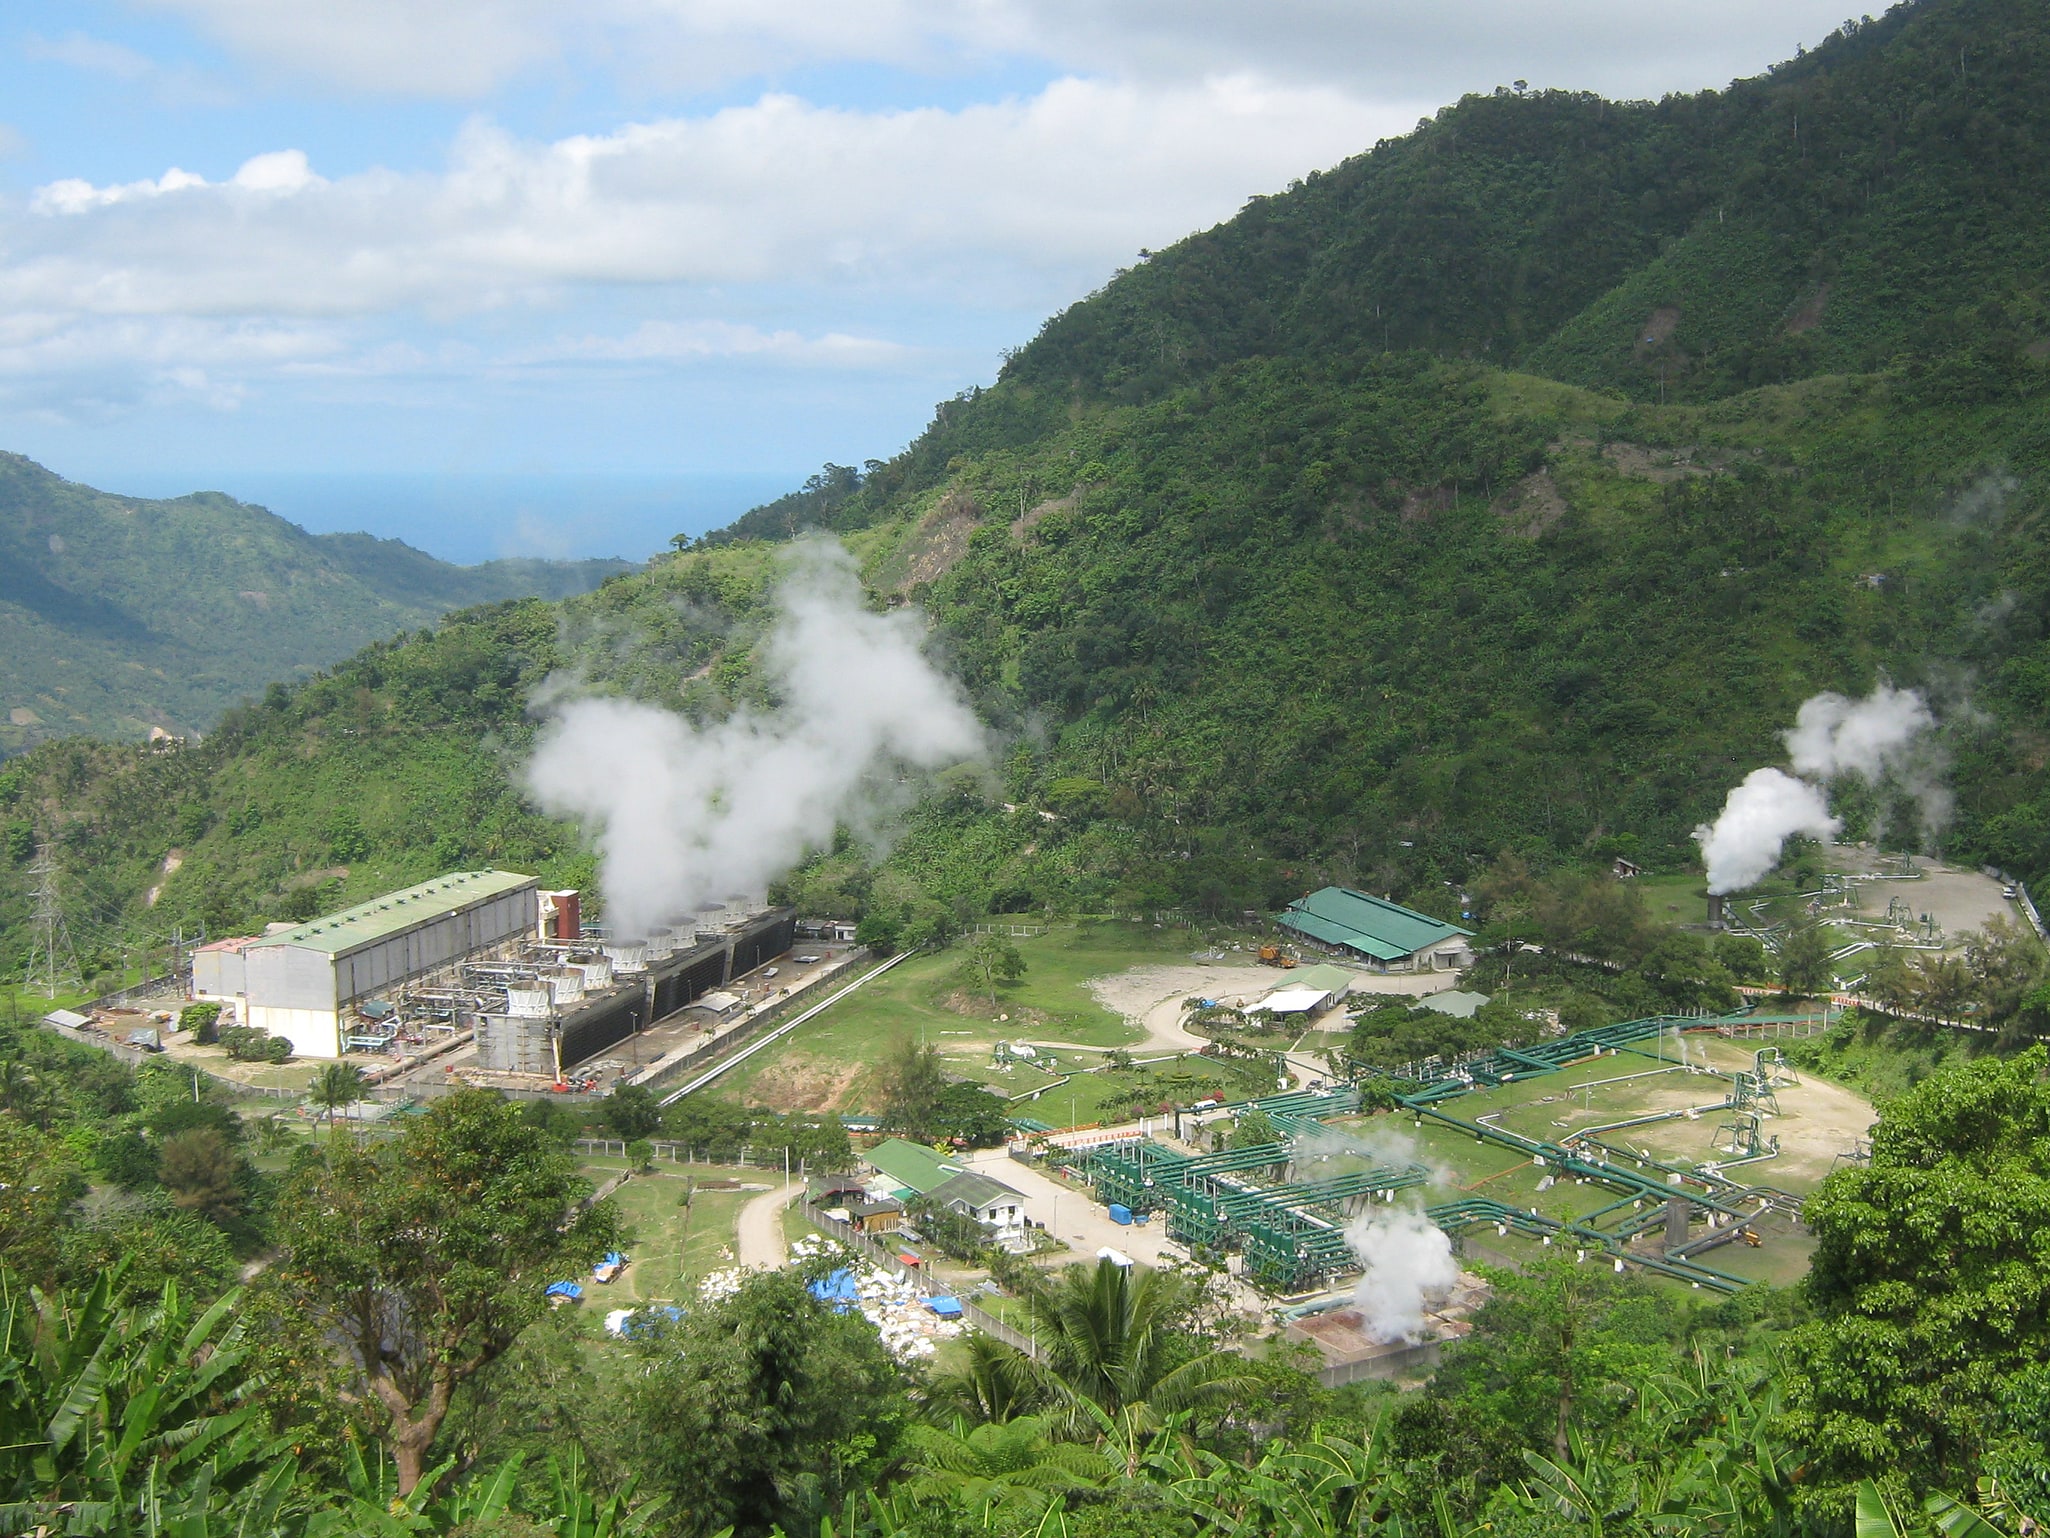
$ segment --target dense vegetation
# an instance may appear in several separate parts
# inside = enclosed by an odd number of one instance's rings
[[[135,740],[155,726],[178,735],[210,730],[222,710],[275,680],[296,681],[377,639],[437,620],[450,609],[524,595],[557,598],[585,590],[628,567],[619,561],[498,560],[471,567],[451,566],[399,542],[356,533],[314,536],[266,511],[211,492],[166,501],[122,497],[63,480],[22,456],[0,456],[0,756],[70,733]]]
[[[12,870],[0,871],[0,914],[20,955],[21,865],[37,837],[54,837],[98,934],[285,917],[462,859],[580,873],[574,839],[523,810],[512,773],[550,676],[716,712],[766,695],[752,663],[780,538],[821,526],[851,540],[882,602],[917,601],[1006,747],[995,779],[961,775],[925,800],[883,864],[845,841],[790,882],[805,904],[924,938],[990,910],[1254,912],[1330,877],[1433,908],[1509,849],[1539,868],[1626,853],[1655,869],[1692,869],[1691,833],[1816,690],[1862,691],[1883,677],[1925,689],[1941,713],[1957,813],[1933,830],[1893,790],[1837,786],[1848,829],[2039,877],[2050,872],[2050,790],[2040,725],[2050,707],[2050,455],[2039,312],[2045,25],[2040,9],[2007,0],[1903,6],[1754,82],[1650,105],[1511,91],[1465,100],[1419,128],[1147,261],[1050,323],[989,388],[948,403],[904,454],[822,474],[710,540],[561,606],[486,611],[371,652],[227,721],[217,740],[164,761],[69,741],[27,756],[0,785]]]

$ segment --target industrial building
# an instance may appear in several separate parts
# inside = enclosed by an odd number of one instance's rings
[[[480,1068],[555,1078],[653,1023],[701,1001],[736,1003],[723,986],[788,951],[795,937],[794,913],[742,899],[706,909],[683,925],[662,927],[632,944],[588,938],[583,933],[580,893],[540,890],[536,878],[498,870],[450,874],[301,925],[280,925],[263,935],[220,940],[194,951],[192,997],[232,1004],[239,1021],[287,1039],[298,1057],[327,1058],[473,1031]]]
[[[1381,972],[1456,970],[1472,965],[1471,931],[1389,901],[1345,887],[1329,886],[1295,901],[1275,919],[1278,927],[1298,940],[1337,955],[1357,958]]]
[[[745,902],[707,910],[688,925],[662,926],[637,942],[540,942],[513,963],[463,969],[476,997],[467,1001],[474,1018],[478,1066],[486,1070],[556,1077],[650,1025],[693,1005],[737,1002],[722,992],[724,985],[790,950],[796,932],[793,910],[760,912]]]
[[[265,936],[234,939],[201,948],[193,957],[193,996],[235,1004],[242,1022],[289,1040],[295,1056],[338,1059],[346,1048],[357,1005],[395,993],[410,983],[458,966],[464,960],[522,941],[536,932],[538,903],[535,877],[490,870],[450,874]]]
[[[1245,1014],[1301,1015],[1315,1017],[1342,1003],[1356,983],[1355,975],[1338,966],[1325,964],[1298,969],[1291,973],[1286,984],[1271,991],[1260,1001],[1246,1007]]]

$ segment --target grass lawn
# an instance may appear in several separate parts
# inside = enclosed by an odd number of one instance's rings
[[[631,1236],[624,1247],[632,1262],[616,1282],[599,1285],[584,1277],[586,1304],[620,1308],[651,1301],[688,1301],[695,1297],[698,1280],[708,1273],[734,1263],[731,1253],[739,1209],[760,1192],[693,1190],[696,1183],[708,1178],[736,1178],[758,1184],[764,1179],[761,1171],[706,1166],[674,1172],[659,1163],[653,1171],[639,1174],[618,1188],[612,1197]],[[622,1161],[597,1159],[584,1164],[589,1177],[600,1183],[618,1172]],[[692,1192],[688,1207],[683,1204],[686,1191]]]
[[[1116,921],[1085,921],[1057,926],[1044,935],[1013,940],[1027,968],[1019,982],[999,986],[996,1006],[963,975],[963,948],[911,958],[809,1022],[721,1082],[716,1092],[728,1098],[788,1110],[873,1111],[875,1066],[892,1046],[914,1036],[937,1047],[956,1071],[1012,1095],[1054,1081],[1025,1067],[1003,1075],[992,1067],[992,1048],[998,1040],[1020,1039],[1075,1044],[1072,1056],[1053,1048],[1060,1072],[1100,1062],[1103,1051],[1137,1042],[1141,1034],[1091,996],[1088,982],[1135,966],[1183,961],[1204,944],[1199,932]]]
[[[1679,924],[1701,924],[1707,921],[1707,904],[1704,880],[1699,874],[1686,874],[1638,877],[1633,881],[1653,919],[1660,922]]]
[[[1486,1116],[1503,1129],[1556,1142],[1573,1130],[1688,1104],[1710,1106],[1722,1099],[1729,1081],[1718,1076],[1670,1070],[1654,1052],[1625,1051],[1522,1083],[1471,1094],[1445,1104],[1446,1111],[1470,1123]],[[1560,1180],[1539,1191],[1546,1172],[1512,1150],[1481,1142],[1456,1128],[1395,1113],[1330,1124],[1363,1140],[1384,1158],[1412,1158],[1434,1169],[1437,1178],[1421,1197],[1428,1205],[1449,1202],[1466,1193],[1485,1197],[1561,1220],[1580,1219],[1619,1200],[1621,1194],[1599,1184]],[[1783,1116],[1766,1118],[1765,1129],[1784,1139],[1783,1157],[1732,1171],[1794,1192],[1809,1190],[1832,1166],[1831,1150],[1841,1122],[1869,1118],[1870,1107],[1836,1085],[1803,1074],[1803,1082],[1779,1090]],[[1762,1247],[1728,1244],[1701,1257],[1701,1264],[1749,1279],[1785,1286],[1806,1274],[1814,1241],[1786,1222],[1767,1223]],[[1642,1147],[1664,1162],[1685,1166],[1715,1159],[1711,1141],[1729,1113],[1708,1108],[1695,1119],[1676,1117],[1604,1134],[1611,1147]],[[1516,1261],[1552,1252],[1536,1241],[1485,1231],[1471,1237],[1482,1253]],[[1750,1063],[1750,1044],[1690,1039],[1690,1051],[1726,1072]]]

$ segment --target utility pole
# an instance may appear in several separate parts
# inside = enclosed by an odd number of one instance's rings
[[[34,938],[25,970],[25,985],[33,989],[40,969],[46,988],[46,997],[54,1001],[60,979],[79,978],[78,959],[58,900],[56,884],[57,869],[50,845],[40,844],[30,872],[36,883],[32,893]],[[69,957],[69,970],[63,967],[63,957]]]

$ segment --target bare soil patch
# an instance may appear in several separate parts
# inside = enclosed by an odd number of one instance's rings
[[[1557,524],[1568,509],[1566,498],[1547,468],[1541,468],[1518,483],[1512,491],[1497,501],[1494,509],[1510,533],[1526,539],[1535,539]]]
[[[1199,1051],[1208,1041],[1182,1026],[1182,1001],[1195,995],[1233,1004],[1251,1003],[1274,988],[1284,986],[1290,974],[1284,969],[1254,965],[1194,963],[1137,967],[1089,981],[1089,989],[1099,1002],[1147,1034],[1143,1042],[1129,1049],[1135,1053]],[[1355,991],[1418,997],[1457,986],[1454,974],[1434,973],[1385,976],[1360,972]],[[1335,1009],[1326,1019],[1344,1020]]]
[[[1020,545],[1030,543],[1032,531],[1049,516],[1074,510],[1078,506],[1081,498],[1092,485],[1078,485],[1065,496],[1043,501],[1029,509],[1012,525],[1013,536]]]
[[[1815,328],[1822,320],[1830,294],[1830,285],[1825,281],[1788,319],[1785,328],[1786,334],[1793,335],[1800,334]]]
[[[865,1063],[837,1064],[813,1057],[792,1054],[780,1058],[757,1073],[748,1087],[747,1100],[784,1114],[797,1113],[813,1114],[848,1109],[850,1093],[866,1067]]]
[[[980,503],[959,492],[949,493],[921,522],[906,550],[906,573],[896,586],[900,594],[938,579],[966,555],[972,531],[980,524],[984,510]]]

